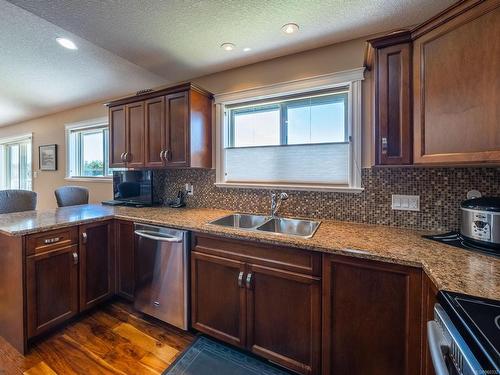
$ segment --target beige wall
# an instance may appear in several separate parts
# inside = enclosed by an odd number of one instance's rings
[[[100,202],[104,200],[108,200],[112,198],[112,186],[111,182],[72,182],[65,180],[66,166],[65,124],[76,122],[107,116],[107,111],[103,104],[94,104],[77,108],[24,122],[22,123],[0,128],[0,138],[13,136],[30,133],[33,133],[33,169],[34,173],[33,184],[33,189],[38,195],[38,200],[37,209],[56,207],[56,203],[54,195],[54,190],[58,187],[64,185],[77,185],[89,187],[90,193],[90,202]],[[58,144],[58,171],[39,171],[38,166],[39,166],[38,147],[47,144]]]
[[[262,86],[362,67],[365,44],[364,38],[299,53],[253,64],[201,77],[192,80],[197,84],[215,94],[235,91]],[[71,183],[64,180],[66,168],[65,129],[65,124],[101,117],[107,114],[104,104],[98,103],[35,119],[6,127],[0,129],[0,138],[33,132],[34,158],[33,162],[35,173],[38,169],[38,145],[58,143],[58,154],[59,170],[55,172],[38,172],[38,176],[34,180],[34,189],[39,195],[39,208],[55,207],[54,188]],[[363,85],[363,166],[370,166],[373,160],[372,151],[372,112],[371,93],[372,79],[368,72]],[[90,197],[92,202],[99,202],[103,200],[111,199],[112,193],[111,183],[80,182],[76,184],[87,186],[90,190]]]

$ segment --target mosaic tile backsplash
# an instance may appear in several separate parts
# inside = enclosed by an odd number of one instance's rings
[[[500,196],[500,168],[366,168],[362,170],[362,184],[364,191],[358,194],[352,193],[289,191],[289,199],[282,204],[280,214],[287,216],[309,217],[394,226],[415,229],[424,229],[442,231],[458,229],[460,216],[459,203],[466,198],[467,192],[472,189],[479,190],[483,195]],[[176,196],[178,190],[184,189],[184,183],[193,183],[194,195],[187,198],[187,207],[217,208],[245,212],[268,213],[270,204],[270,191],[262,189],[237,189],[219,188],[215,186],[215,170],[205,169],[180,169],[178,170],[160,170],[155,172],[155,195],[166,202]],[[391,194],[420,195],[420,212],[391,210]]]

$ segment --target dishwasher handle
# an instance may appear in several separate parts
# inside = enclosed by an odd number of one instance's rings
[[[181,238],[175,237],[170,235],[146,230],[135,230],[135,234],[141,237],[147,238],[153,240],[165,242],[178,243],[182,242],[184,240]]]
[[[436,375],[450,375],[444,357],[449,351],[449,347],[445,340],[440,328],[436,321],[429,321],[427,324],[427,333],[429,350],[431,355],[432,361]]]

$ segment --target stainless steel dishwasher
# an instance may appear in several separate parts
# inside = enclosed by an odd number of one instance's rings
[[[188,232],[180,230],[135,223],[135,271],[136,283],[134,307],[138,310],[187,331],[188,324]]]

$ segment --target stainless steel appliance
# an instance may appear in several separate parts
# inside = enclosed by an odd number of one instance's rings
[[[461,226],[460,231],[462,236],[472,242],[483,246],[500,247],[500,198],[490,197],[483,197],[465,200],[461,205]]]
[[[445,291],[438,294],[439,301],[434,308],[435,320],[428,322],[427,328],[429,348],[436,375],[469,375],[500,374],[500,302]]]
[[[188,232],[180,230],[135,223],[135,239],[136,243],[135,252],[135,265],[136,285],[134,307],[138,310],[187,331],[188,324]]]

